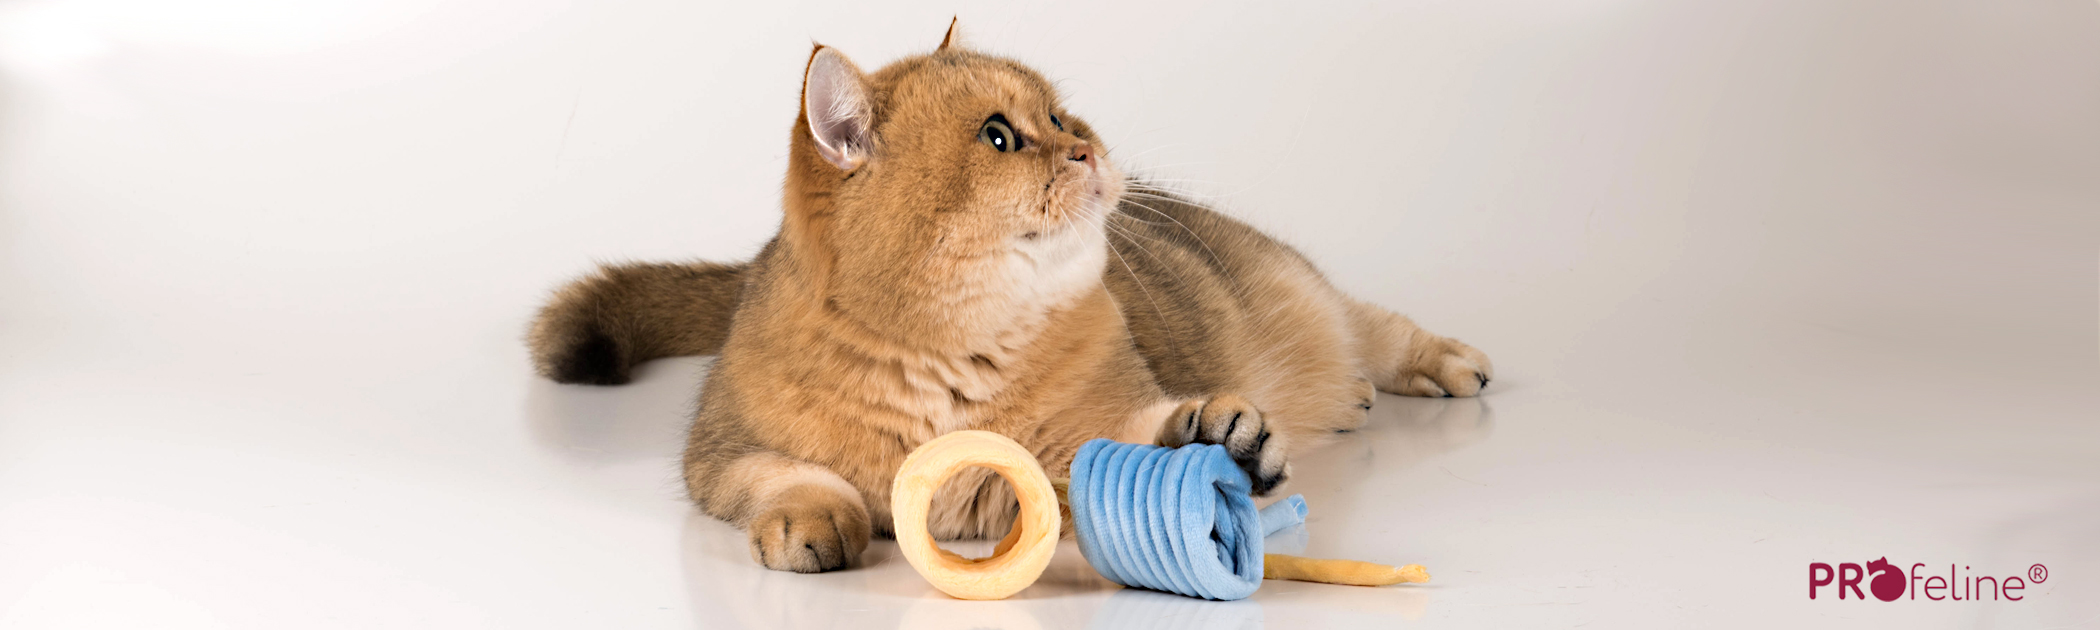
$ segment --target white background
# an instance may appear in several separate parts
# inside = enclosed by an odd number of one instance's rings
[[[2100,4],[2085,0],[1835,2],[1566,0],[1352,4],[1065,2],[1038,5],[509,1],[0,1],[0,628],[735,627],[1961,627],[2056,628],[2100,626],[2100,41]],[[1377,589],[1271,582],[1249,601],[1219,604],[1115,588],[1096,577],[1068,544],[1042,583],[1006,603],[945,600],[879,541],[855,570],[814,577],[762,571],[747,558],[742,535],[681,500],[675,454],[705,359],[664,360],[624,388],[559,387],[532,377],[519,337],[547,290],[599,260],[748,257],[774,230],[786,137],[811,40],[838,46],[867,68],[932,47],[957,13],[971,42],[1039,67],[1110,142],[1113,158],[1199,195],[1303,248],[1344,288],[1485,349],[1500,375],[1483,400],[1379,399],[1369,431],[1296,462],[1313,520],[1274,546],[1315,555],[1428,565],[1434,584]],[[2017,602],[1807,600],[1807,564],[1887,559],[2004,577],[2045,562],[2052,576]]]

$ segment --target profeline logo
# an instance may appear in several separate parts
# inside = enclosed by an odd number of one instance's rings
[[[1935,601],[2024,600],[2027,585],[2044,583],[2049,578],[2047,567],[2041,564],[2032,564],[2024,574],[1999,578],[1987,575],[1960,574],[1971,567],[1948,565],[1946,576],[1925,574],[1923,562],[1910,565],[1908,573],[1883,557],[1863,564],[1841,563],[1834,567],[1829,563],[1811,562],[1809,566],[1809,599],[1819,599],[1819,588],[1835,586],[1838,599],[1856,599],[1864,601],[1868,592],[1881,601],[1890,602],[1902,599],[1918,600],[1921,590],[1925,599]]]

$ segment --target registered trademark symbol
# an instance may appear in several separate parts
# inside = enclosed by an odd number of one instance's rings
[[[2042,564],[2037,563],[2031,566],[2028,571],[2029,582],[2038,584],[2046,581],[2048,577],[2048,568]]]

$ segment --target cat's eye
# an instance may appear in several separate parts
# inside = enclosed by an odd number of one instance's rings
[[[1021,147],[1021,140],[1001,114],[995,114],[984,122],[979,131],[978,140],[1002,152],[1018,151]]]
[[[1052,114],[1048,117],[1055,127],[1060,131],[1064,131],[1065,129],[1060,119],[1056,115]]]

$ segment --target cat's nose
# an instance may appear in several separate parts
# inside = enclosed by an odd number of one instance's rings
[[[1093,150],[1090,142],[1081,142],[1073,146],[1067,160],[1080,162],[1084,163],[1089,169],[1096,167]]]

